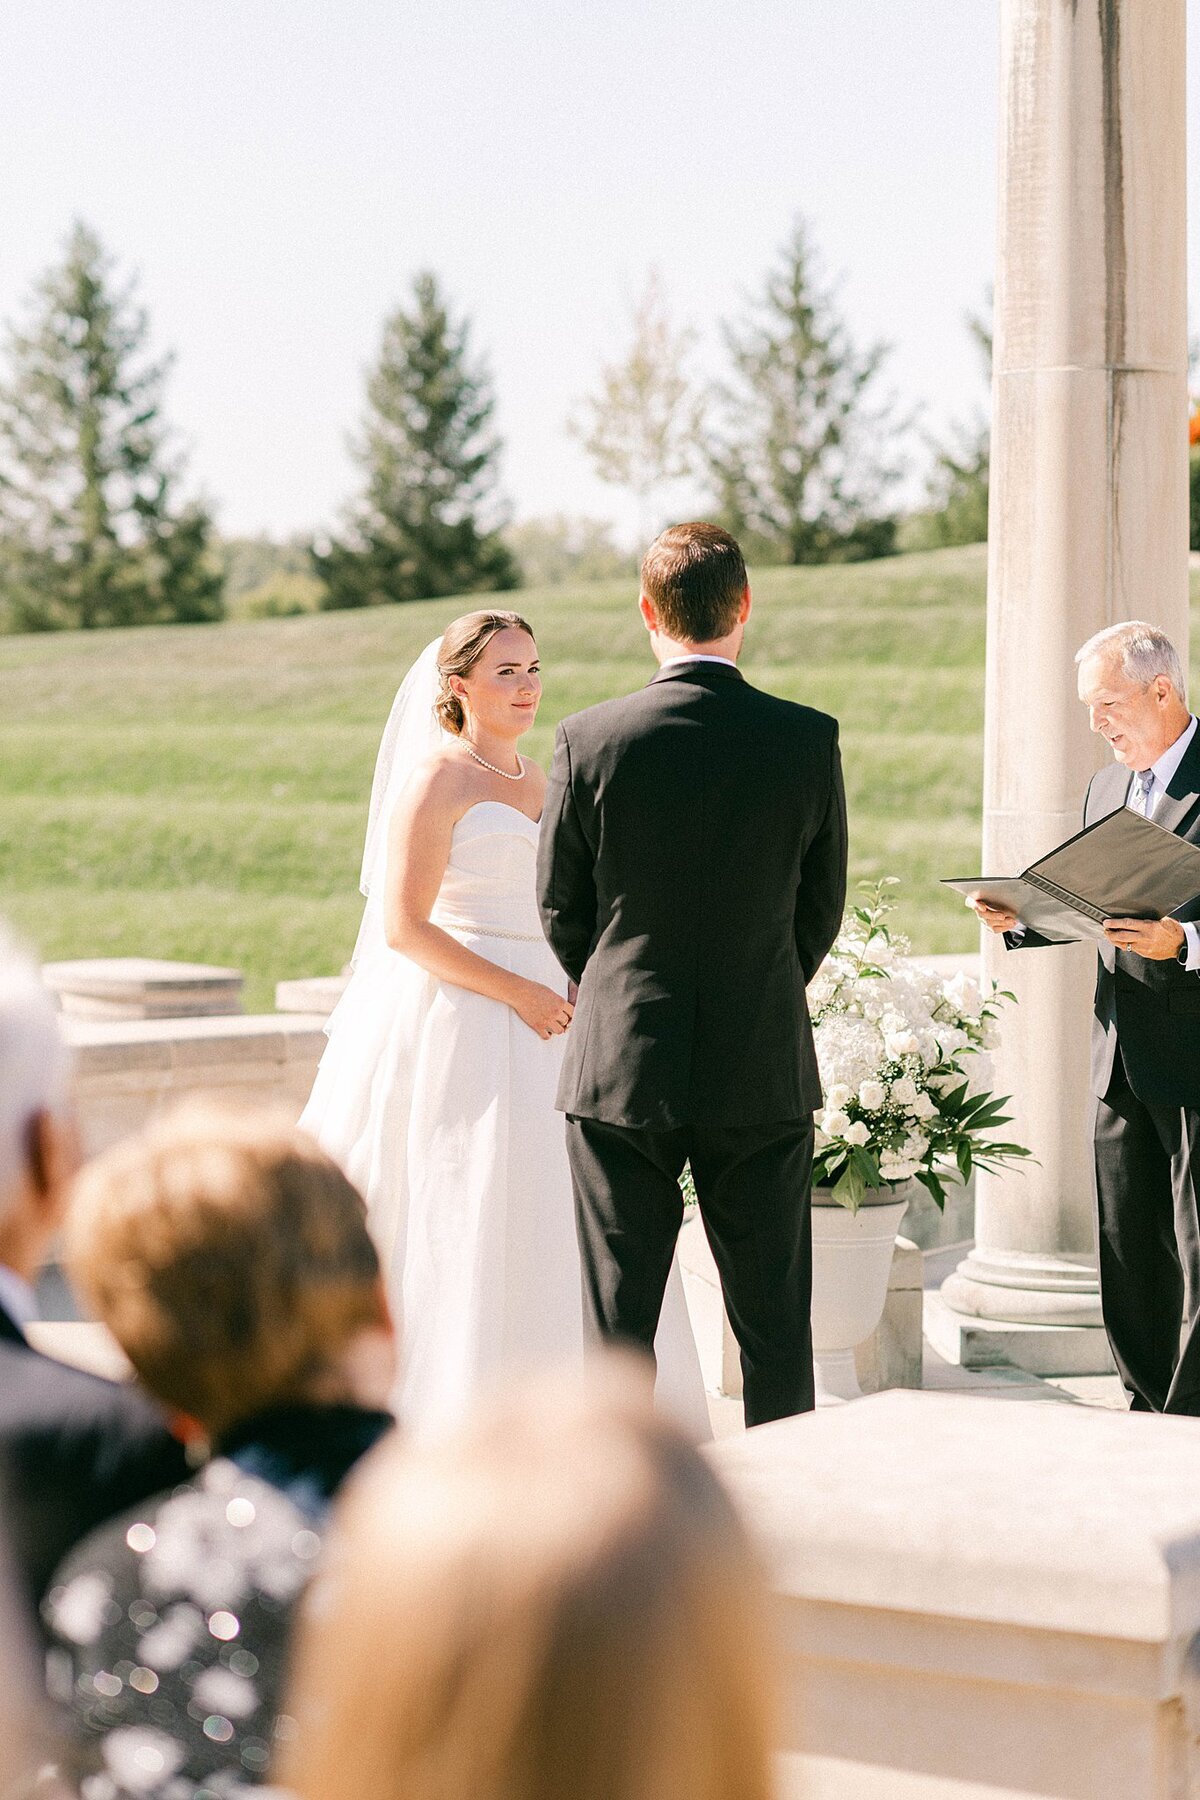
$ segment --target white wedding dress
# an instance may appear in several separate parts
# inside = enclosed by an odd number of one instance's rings
[[[563,1119],[553,1104],[565,1038],[541,1039],[507,1006],[436,978],[402,955],[384,948],[358,967],[329,1024],[329,1043],[302,1121],[367,1197],[369,1218],[402,1338],[401,1419],[419,1430],[454,1423],[477,1393],[507,1373],[581,1360],[584,1346],[581,1277]],[[474,804],[454,827],[448,865],[431,918],[487,960],[565,993],[566,980],[543,935],[536,905],[535,870],[538,826],[522,812],[500,801]],[[672,1269],[656,1343],[659,1400],[696,1439],[710,1435],[704,1389],[677,1264]]]

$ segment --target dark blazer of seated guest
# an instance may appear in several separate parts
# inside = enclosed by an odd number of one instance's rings
[[[187,1478],[190,1473],[181,1444],[168,1431],[162,1411],[133,1385],[119,1384],[68,1366],[35,1350],[17,1324],[0,1305],[0,1513],[9,1561],[31,1608],[35,1611],[57,1566],[79,1539],[116,1513]]]

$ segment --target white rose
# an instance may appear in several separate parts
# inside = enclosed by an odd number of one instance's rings
[[[859,1104],[865,1111],[876,1111],[883,1107],[886,1101],[886,1091],[882,1083],[876,1080],[870,1080],[863,1083],[859,1091]]]
[[[864,1122],[860,1120],[850,1124],[842,1135],[849,1146],[862,1147],[868,1143],[870,1135],[868,1128]]]
[[[919,1041],[916,1035],[909,1029],[888,1032],[885,1038],[885,1047],[890,1058],[898,1059],[906,1055],[918,1054],[919,1048]]]
[[[823,1128],[829,1138],[844,1138],[851,1124],[846,1112],[827,1108],[825,1114]]]
[[[918,1092],[915,1100],[911,1105],[910,1110],[917,1119],[926,1119],[936,1116],[938,1109],[936,1105],[927,1093]]]
[[[845,1108],[851,1098],[851,1089],[845,1082],[836,1082],[829,1087],[826,1094],[826,1106],[836,1110],[840,1110]]]
[[[918,1096],[918,1090],[912,1077],[907,1075],[892,1083],[891,1098],[894,1103],[907,1109],[911,1109],[916,1103]]]
[[[880,1173],[883,1180],[890,1182],[901,1182],[911,1179],[918,1171],[919,1163],[906,1159],[889,1151],[882,1154],[880,1161]]]

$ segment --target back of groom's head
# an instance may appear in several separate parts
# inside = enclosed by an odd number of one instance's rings
[[[641,592],[652,604],[662,631],[677,642],[700,644],[716,642],[728,636],[735,627],[748,582],[745,564],[738,542],[725,530],[706,522],[690,522],[669,527],[660,534],[646,552],[641,569]]]

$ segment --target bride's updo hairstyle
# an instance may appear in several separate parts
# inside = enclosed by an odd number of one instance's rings
[[[522,630],[535,642],[533,630],[524,618],[512,611],[479,611],[462,616],[447,628],[438,651],[439,694],[434,707],[435,714],[443,729],[455,735],[460,735],[466,722],[462,701],[451,690],[449,683],[452,676],[467,677],[474,668],[487,645],[499,632],[512,628]]]

